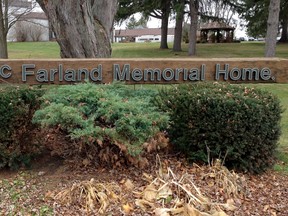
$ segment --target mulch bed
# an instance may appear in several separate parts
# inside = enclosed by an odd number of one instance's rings
[[[178,181],[182,175],[188,175],[191,183],[197,187],[203,196],[212,203],[216,203],[225,204],[232,203],[233,208],[221,208],[221,212],[216,204],[214,214],[211,213],[211,205],[206,212],[189,209],[186,213],[182,212],[174,215],[237,215],[288,216],[288,175],[284,173],[279,173],[271,170],[259,175],[254,175],[238,173],[233,175],[239,184],[239,188],[227,191],[227,185],[222,178],[217,180],[217,172],[210,166],[200,166],[196,164],[190,165],[186,163],[184,159],[176,155],[172,156],[163,155],[161,157],[161,169],[159,169],[159,160],[150,160],[151,166],[143,170],[133,167],[125,167],[121,169],[104,168],[100,167],[96,168],[76,168],[66,164],[62,161],[56,158],[51,157],[38,161],[37,165],[28,170],[22,170],[15,172],[5,170],[0,171],[0,215],[99,215],[100,204],[94,204],[89,210],[89,206],[81,205],[80,198],[75,199],[73,203],[67,203],[64,199],[67,194],[62,195],[63,200],[59,199],[59,193],[65,191],[70,191],[73,186],[91,182],[107,185],[107,183],[114,183],[116,190],[114,195],[118,197],[113,202],[111,201],[102,215],[156,215],[160,216],[173,215],[173,213],[170,208],[174,207],[176,196],[185,196],[183,191],[176,194],[175,190],[170,186],[172,193],[171,197],[165,197],[166,202],[161,202],[156,198],[152,206],[140,207],[136,200],[143,200],[143,191],[147,190],[147,185],[153,183],[153,179],[163,177],[163,173],[159,176],[159,171],[169,173],[179,177]],[[221,168],[223,178],[230,175],[226,170]],[[146,179],[151,177],[151,183]],[[163,185],[170,180],[164,180]],[[186,202],[188,197],[186,193]]]

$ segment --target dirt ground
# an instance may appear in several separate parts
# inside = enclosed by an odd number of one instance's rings
[[[211,215],[216,216],[231,215],[288,216],[288,175],[271,171],[258,175],[252,175],[229,172],[223,167],[200,166],[196,164],[187,164],[183,158],[178,155],[160,155],[160,157],[154,157],[150,159],[150,167],[142,170],[135,167],[109,168],[98,167],[98,168],[72,167],[58,158],[50,156],[41,157],[34,161],[32,168],[16,171],[4,170],[0,171],[0,215],[148,215],[165,216],[169,215],[206,216]],[[90,186],[94,191],[89,199],[85,194]],[[89,200],[95,191],[101,190],[94,201]],[[77,198],[77,189],[79,193]]]

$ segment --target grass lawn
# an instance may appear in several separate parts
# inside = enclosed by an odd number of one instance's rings
[[[245,57],[263,57],[265,44],[262,42],[244,42],[242,43],[234,43],[212,44],[197,44],[197,57],[206,58],[229,58],[234,57],[238,58]],[[183,52],[173,52],[171,49],[165,50],[159,48],[159,43],[114,43],[112,46],[113,50],[112,57],[115,58],[184,58],[182,57],[188,58],[187,54],[188,46],[187,44],[183,44]],[[44,58],[60,58],[59,51],[59,45],[55,42],[26,42],[24,43],[12,42],[8,44],[9,58],[15,59]],[[288,44],[278,44],[276,56],[283,58],[288,58]],[[170,49],[172,44],[169,44]]]
[[[9,58],[14,59],[30,59],[34,58],[39,59],[50,58],[48,59],[55,58],[60,58],[60,53],[59,55],[60,50],[59,45],[55,42],[11,42],[9,43],[8,44],[8,52]]]
[[[288,174],[288,108],[288,84],[255,84],[253,85],[248,85],[258,88],[266,90],[273,93],[274,94],[280,99],[284,112],[282,115],[281,123],[282,133],[280,138],[278,150],[277,155],[278,159],[285,163],[283,164],[279,164],[275,165],[275,169],[280,171],[284,171]]]
[[[263,57],[265,45],[263,42],[242,42],[244,43],[210,44],[197,44],[197,57],[206,58],[230,58]],[[183,52],[173,52],[172,49],[164,50],[159,49],[159,43],[114,43],[112,46],[113,50],[112,57],[115,58],[188,58],[187,54],[188,44],[183,44]],[[26,59],[35,58],[40,59],[49,58],[47,59],[56,58],[60,58],[59,51],[59,45],[55,42],[28,42],[22,43],[12,42],[8,44],[9,59]],[[288,171],[288,110],[284,111],[281,124],[282,126],[282,135],[280,141],[278,158],[285,162],[286,166],[277,165],[276,169]],[[281,101],[283,108],[288,107],[288,84],[256,84],[252,86],[270,91],[277,95]],[[276,57],[288,58],[288,44],[278,44],[277,48]],[[170,49],[172,44],[169,44]]]

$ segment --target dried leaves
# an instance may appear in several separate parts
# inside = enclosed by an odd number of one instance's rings
[[[83,208],[88,212],[94,212],[97,208],[99,213],[103,214],[112,200],[114,201],[118,199],[118,197],[114,191],[119,191],[119,187],[115,184],[110,183],[108,184],[97,183],[93,178],[89,181],[84,181],[77,183],[73,184],[71,188],[66,189],[58,193],[54,198],[54,199],[59,201],[64,204],[73,205],[78,205]]]
[[[225,167],[221,164],[221,161],[216,159],[212,164],[206,171],[202,176],[203,180],[207,182],[208,186],[213,187],[214,185],[219,189],[222,191],[225,196],[226,199],[233,198],[237,198],[239,197],[244,198],[247,193],[247,187],[245,177],[239,175],[233,171],[230,171]]]
[[[138,193],[139,197],[135,202],[144,212],[152,212],[156,215],[161,216],[175,215],[192,216],[207,216],[226,215],[225,211],[233,211],[237,209],[232,198],[228,199],[226,203],[218,203],[211,201],[208,197],[201,193],[200,189],[195,184],[193,181],[193,176],[188,174],[184,174],[180,176],[175,174],[169,167],[164,170],[159,159],[160,166],[156,177],[152,182],[150,177],[148,180],[149,184],[143,189],[142,193]],[[227,188],[227,196],[231,197],[236,197],[242,193],[238,182],[239,178],[237,174],[229,172],[226,168],[218,164],[216,164],[210,168],[211,172],[206,175],[210,177],[215,177],[215,184],[220,185],[224,188]]]
[[[157,166],[146,170],[146,174],[134,167],[124,170],[109,170],[104,169],[94,170],[90,172],[69,171],[55,165],[55,173],[51,173],[52,170],[40,168],[46,175],[38,175],[39,170],[33,175],[27,175],[8,180],[0,172],[0,213],[4,215],[22,211],[26,215],[34,213],[39,215],[45,211],[55,215],[101,215],[123,215],[190,216],[220,216],[233,215],[237,216],[246,215],[271,215],[284,216],[288,215],[287,203],[288,199],[288,180],[287,176],[271,172],[257,176],[251,175],[242,175],[229,171],[219,163],[214,163],[210,166],[186,165],[181,158],[169,157],[158,161]],[[88,181],[82,179],[92,178],[96,179]]]

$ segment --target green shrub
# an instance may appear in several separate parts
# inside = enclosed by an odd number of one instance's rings
[[[39,147],[36,138],[38,137],[34,133],[35,129],[35,125],[32,124],[32,118],[35,110],[39,107],[40,103],[39,99],[43,91],[39,89],[28,88],[10,87],[0,88],[0,168],[7,167],[13,168],[17,168],[20,164],[28,165],[31,158],[39,149]]]
[[[140,154],[143,148],[142,144],[159,132],[161,129],[166,127],[168,123],[168,116],[159,112],[158,108],[150,103],[150,100],[157,92],[146,90],[133,90],[129,87],[120,84],[106,85],[97,85],[89,83],[84,84],[63,86],[56,89],[52,89],[43,96],[44,103],[41,109],[36,112],[34,116],[34,122],[41,124],[43,128],[59,128],[63,133],[68,135],[71,141],[70,143],[63,145],[62,149],[57,151],[62,157],[71,156],[85,158],[92,160],[102,157],[108,162],[113,157],[119,157],[119,155],[136,156]],[[104,156],[103,149],[106,149]]]
[[[175,148],[185,153],[189,159],[207,161],[208,157],[212,159],[219,158],[225,161],[226,166],[252,172],[261,172],[271,165],[274,154],[280,134],[280,127],[281,109],[279,100],[268,92],[258,90],[237,85],[230,85],[218,83],[198,83],[200,84],[181,85],[168,89],[160,91],[159,95],[156,100],[159,107],[164,111],[169,113],[171,122],[168,131],[170,140]]]

